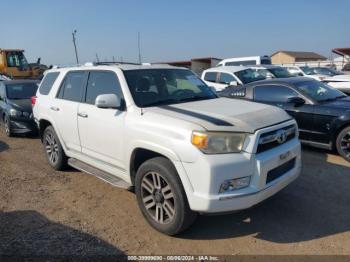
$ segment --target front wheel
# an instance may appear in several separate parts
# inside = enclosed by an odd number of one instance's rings
[[[176,170],[172,163],[164,157],[157,157],[147,161],[141,165],[137,172],[135,182],[135,190],[138,203],[143,215],[151,226],[159,231],[168,235],[175,235],[187,229],[194,221],[196,217],[196,213],[190,210],[186,196]]]
[[[55,131],[53,127],[49,126],[45,129],[43,137],[43,143],[47,158],[50,165],[56,170],[63,170],[66,168],[67,164],[67,158],[62,147]]]
[[[336,147],[339,154],[345,159],[350,162],[350,126],[345,128],[339,133],[339,134],[336,141]]]
[[[8,116],[5,116],[4,119],[4,124],[5,132],[8,137],[12,137],[13,135],[12,129],[11,126],[10,120]]]

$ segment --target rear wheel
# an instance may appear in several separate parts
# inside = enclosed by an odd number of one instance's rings
[[[4,126],[5,132],[8,137],[12,137],[13,135],[12,129],[11,126],[10,120],[8,116],[5,116],[4,119]]]
[[[56,170],[63,170],[66,168],[67,164],[67,158],[62,147],[55,131],[53,127],[52,126],[48,126],[44,131],[43,142],[44,147],[49,164]]]
[[[338,153],[345,159],[350,162],[350,126],[345,128],[339,133],[339,134],[336,141],[336,145]]]
[[[168,159],[162,157],[158,157],[149,160],[142,164],[137,172],[135,182],[135,190],[139,207],[149,224],[159,231],[169,235],[175,235],[188,228],[194,221],[196,217],[196,213],[190,210],[187,199],[180,180],[174,166]]]

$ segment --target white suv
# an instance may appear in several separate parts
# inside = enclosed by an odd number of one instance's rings
[[[170,235],[176,234],[190,226],[198,213],[214,213],[246,209],[253,206],[276,193],[294,180],[299,175],[301,167],[300,147],[296,122],[282,110],[276,107],[250,102],[217,97],[215,93],[189,70],[165,65],[93,65],[49,70],[42,81],[36,97],[32,99],[34,106],[34,115],[38,124],[48,161],[55,170],[62,170],[67,164],[98,177],[116,186],[135,189],[139,206],[146,220],[157,230]]]

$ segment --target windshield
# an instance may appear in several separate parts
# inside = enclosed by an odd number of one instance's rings
[[[275,78],[275,77],[271,72],[266,69],[255,69],[262,77],[267,78]]]
[[[16,67],[21,69],[22,70],[29,68],[28,62],[27,61],[23,53],[24,52],[13,51],[15,52],[8,52],[7,55],[7,66],[10,67]]]
[[[195,101],[211,99],[217,98],[216,94],[201,80],[189,70],[179,69],[143,69],[139,70],[128,70],[124,71],[124,74],[134,100],[138,107],[147,107],[161,105],[165,105]]]
[[[276,78],[284,78],[293,77],[293,75],[285,68],[279,67],[275,67],[277,68],[268,68],[267,70],[271,72]]]
[[[266,77],[265,77],[259,73],[255,70],[251,69],[244,69],[246,70],[239,71],[234,73],[241,81],[244,84],[250,83],[252,82],[266,79]]]
[[[307,66],[303,66],[299,68],[307,75],[314,75],[316,74],[313,69]]]
[[[325,68],[319,67],[314,69],[316,73],[323,75],[333,76],[338,75],[342,75],[342,73],[337,71],[330,68]]]
[[[296,83],[295,85],[300,92],[314,100],[319,102],[326,101],[334,100],[338,98],[345,97],[347,96],[343,93],[321,82],[314,80],[310,81],[305,81]]]
[[[7,97],[9,99],[28,99],[35,95],[38,88],[38,85],[35,83],[16,83],[12,84],[8,84],[6,85]]]

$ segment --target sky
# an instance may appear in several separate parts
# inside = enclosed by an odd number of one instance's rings
[[[1,2],[0,48],[20,48],[25,50],[25,54],[30,63],[41,57],[43,64],[67,65],[75,62],[74,48],[72,40],[72,31],[77,30],[77,39],[78,55],[81,62],[95,61],[97,53],[100,60],[109,61],[113,59],[133,62],[138,61],[138,32],[140,32],[142,62],[155,62],[184,60],[201,57],[216,57],[221,58],[258,55],[269,55],[278,50],[303,51],[314,51],[330,58],[332,47],[350,47],[350,29],[349,22],[350,0],[191,0],[143,0],[98,0],[66,0],[54,1],[38,0],[34,1],[18,0]]]

